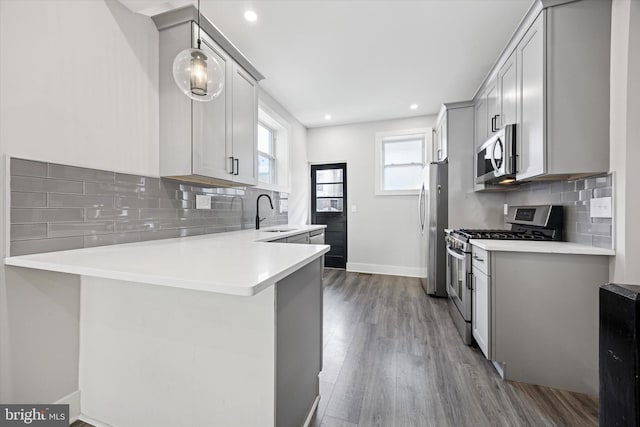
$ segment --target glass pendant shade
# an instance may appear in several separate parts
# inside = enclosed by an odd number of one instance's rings
[[[224,85],[224,72],[217,60],[200,49],[191,48],[181,51],[174,60],[173,65],[173,74],[176,84],[184,94],[194,100],[203,102],[210,101],[222,92]]]

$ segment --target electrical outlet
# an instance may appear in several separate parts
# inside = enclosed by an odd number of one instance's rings
[[[209,195],[196,195],[196,209],[211,209],[211,196]]]
[[[601,198],[595,198],[590,200],[590,216],[593,218],[612,218],[612,197],[603,197]]]
[[[351,208],[351,212],[354,213],[358,212],[357,211],[357,207],[354,203]]]

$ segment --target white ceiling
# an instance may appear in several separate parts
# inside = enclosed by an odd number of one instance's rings
[[[533,0],[201,0],[201,10],[244,54],[266,78],[260,84],[306,127],[314,127],[437,113],[441,103],[466,100],[472,97]],[[196,1],[120,0],[135,12],[151,14]],[[242,16],[248,8],[258,13],[258,21],[250,24]],[[415,111],[408,108],[413,102],[420,106]],[[325,114],[332,114],[332,120],[325,120]]]

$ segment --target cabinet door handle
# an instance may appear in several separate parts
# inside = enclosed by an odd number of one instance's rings
[[[231,162],[231,171],[229,173],[233,175],[234,173],[234,157],[230,156],[232,157],[228,157],[228,158]]]
[[[239,175],[239,160],[238,158],[234,158],[235,166],[235,171],[234,175]]]
[[[498,113],[495,117],[495,127],[497,132],[500,129],[499,125],[498,120],[500,117],[500,116]]]
[[[491,120],[491,132],[495,132],[495,116],[493,116]]]
[[[471,273],[467,273],[467,289],[472,290],[473,290],[473,273],[469,272]]]

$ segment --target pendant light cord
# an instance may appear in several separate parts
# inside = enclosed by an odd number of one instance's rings
[[[200,30],[201,32],[200,21],[200,0],[198,0],[198,18],[197,22],[198,28],[198,34],[197,45],[198,49],[201,49],[201,35]]]

